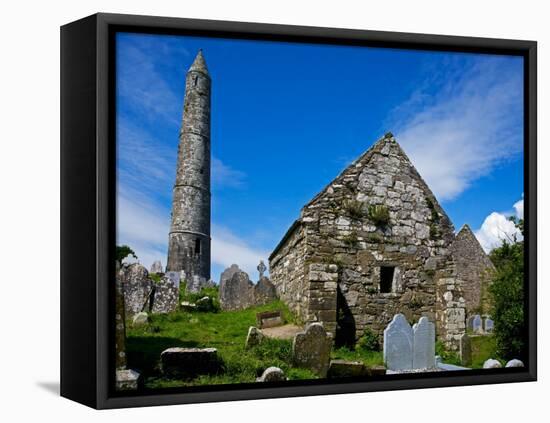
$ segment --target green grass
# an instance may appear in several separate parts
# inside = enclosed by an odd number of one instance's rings
[[[360,361],[369,368],[371,367],[383,365],[383,355],[381,351],[372,351],[366,350],[359,348],[352,350],[346,347],[332,349],[331,356],[332,359],[342,359],[352,361]]]
[[[496,353],[496,339],[492,336],[471,336],[472,360],[471,368],[482,368],[485,361],[490,358],[497,359],[504,365],[505,361],[498,357]]]
[[[139,370],[144,375],[146,388],[154,388],[253,382],[267,367],[274,366],[280,367],[290,379],[313,379],[317,377],[311,372],[304,369],[291,368],[291,340],[282,340],[266,339],[259,346],[246,350],[244,349],[248,327],[256,325],[256,313],[266,311],[282,310],[285,321],[294,322],[293,316],[281,301],[276,301],[266,305],[245,310],[213,313],[179,311],[164,315],[152,315],[147,325],[134,328],[127,326],[127,346],[128,366]],[[216,375],[202,376],[192,380],[170,380],[162,378],[159,367],[160,352],[171,347],[216,347],[223,362],[223,371]]]

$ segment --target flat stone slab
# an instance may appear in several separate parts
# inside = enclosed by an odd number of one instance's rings
[[[161,354],[161,365],[163,374],[169,378],[179,378],[184,379],[193,378],[199,375],[208,374],[214,374],[220,372],[220,361],[218,357],[216,348],[176,348],[165,349]]]
[[[368,376],[369,374],[368,370],[365,365],[361,362],[355,361],[350,361],[337,359],[332,361],[331,359],[327,375],[328,378],[355,377]]]
[[[297,333],[303,331],[302,327],[290,324],[276,327],[262,329],[262,333],[265,337],[277,339],[293,339]]]
[[[269,311],[267,312],[257,313],[256,318],[258,328],[262,329],[280,326],[282,326],[284,323],[281,311]]]

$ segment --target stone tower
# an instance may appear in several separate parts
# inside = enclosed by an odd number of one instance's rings
[[[180,130],[176,179],[173,191],[172,211],[167,264],[167,271],[183,271],[188,284],[210,279],[211,240],[210,235],[211,200],[210,185],[211,160],[210,153],[210,119],[211,81],[202,52],[200,49],[193,63],[187,72],[182,126]]]

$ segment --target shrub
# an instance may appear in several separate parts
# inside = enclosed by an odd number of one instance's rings
[[[525,359],[525,343],[524,300],[524,247],[523,242],[512,242],[504,241],[501,247],[496,248],[491,252],[490,257],[496,268],[489,290],[492,305],[491,316],[494,321],[494,333],[498,354],[507,360],[515,358]],[[522,230],[522,221],[514,222],[519,229]]]
[[[388,208],[384,205],[370,205],[368,208],[368,216],[371,221],[377,226],[385,226],[390,222],[390,217]]]
[[[357,346],[361,349],[367,351],[379,351],[379,346],[378,337],[371,329],[367,328],[364,332],[363,336],[358,340]]]
[[[358,240],[357,234],[355,231],[351,231],[349,235],[346,235],[343,239],[343,241],[346,245],[347,246],[351,248],[356,247],[359,241]]]
[[[353,219],[361,219],[364,215],[364,205],[361,201],[355,200],[346,200],[343,204],[343,208],[346,214]]]

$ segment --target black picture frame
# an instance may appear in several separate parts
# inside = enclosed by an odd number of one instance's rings
[[[536,180],[537,96],[537,44],[533,41],[527,41],[279,25],[98,13],[61,27],[61,395],[97,409],[346,393],[532,381],[537,379],[536,320],[537,270],[537,184]],[[114,92],[114,73],[113,38],[117,30],[163,34],[187,34],[216,37],[384,47],[421,50],[456,51],[524,56],[524,165],[526,308],[528,359],[526,368],[508,369],[488,369],[480,371],[390,375],[365,381],[355,380],[296,382],[210,386],[205,388],[121,395],[114,392],[113,331],[114,296],[113,292],[115,231]]]

